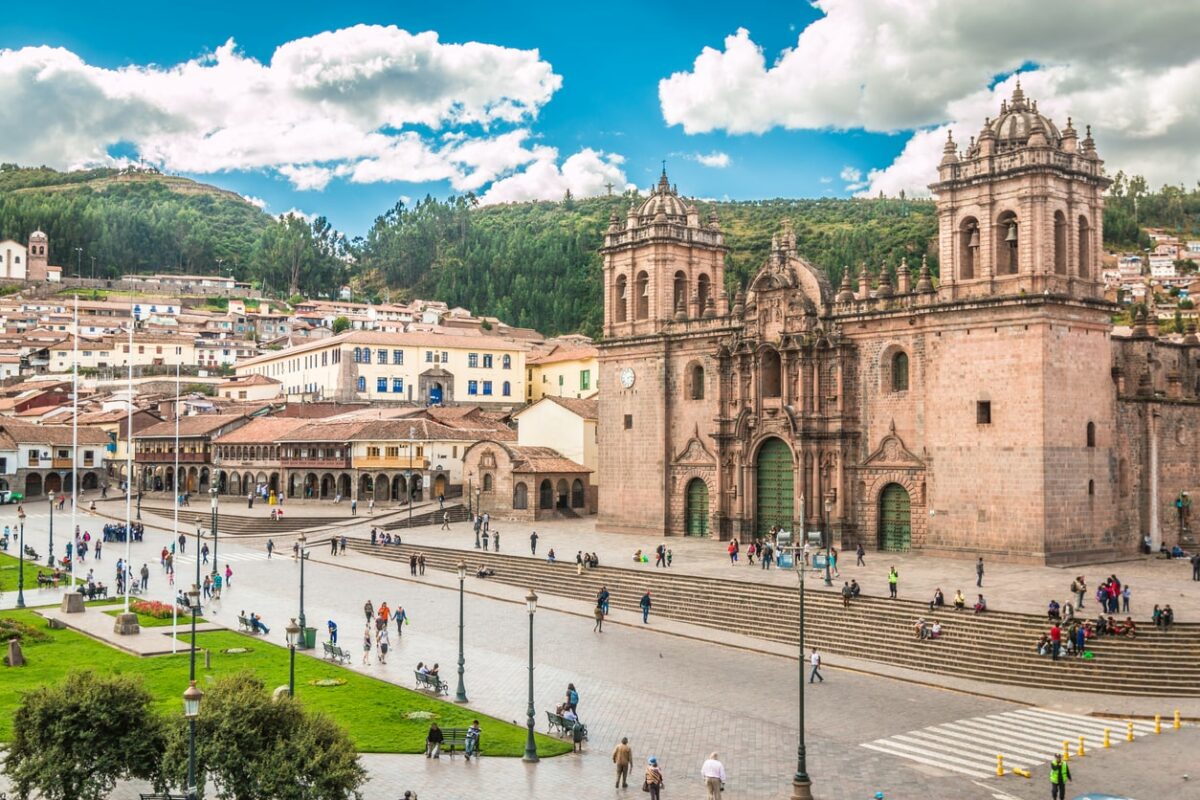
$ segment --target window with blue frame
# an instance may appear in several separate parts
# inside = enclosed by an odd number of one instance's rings
[[[468,395],[478,395],[478,381],[470,380],[468,383]]]
[[[483,381],[483,388],[482,395],[492,395],[492,381]]]
[[[361,363],[361,348],[355,347],[353,353],[353,359],[354,363]]]
[[[426,363],[433,363],[433,351],[426,351],[425,355],[425,359]]]
[[[505,397],[511,396],[511,385],[509,381],[504,381],[502,387],[502,392]]]
[[[377,392],[382,393],[386,393],[388,389],[388,383],[387,378],[381,377],[377,379]]]
[[[493,354],[484,354],[483,359],[483,367],[489,369],[493,367]]]
[[[380,348],[377,352],[377,363],[381,365],[387,365],[388,354],[386,349]]]
[[[393,359],[392,361],[393,365],[404,365],[404,354],[402,350],[393,350]]]
[[[502,356],[502,368],[506,370],[511,368],[511,356],[507,354]]]
[[[368,346],[368,348],[363,348],[362,355],[362,363],[369,364],[371,363],[371,350]]]
[[[468,368],[478,368],[479,364],[479,353],[468,353]]]
[[[392,393],[403,393],[404,389],[403,378],[392,378]]]
[[[365,377],[361,376],[357,378],[357,391],[362,392],[366,392],[366,381]]]

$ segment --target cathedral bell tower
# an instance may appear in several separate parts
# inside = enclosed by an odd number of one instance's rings
[[[1002,102],[999,117],[987,121],[963,153],[949,136],[938,170],[938,182],[929,185],[937,200],[942,270],[939,293],[944,300],[983,296],[1047,293],[1083,299],[1101,299],[1103,289],[1100,272],[1103,215],[1103,193],[1112,181],[1105,177],[1089,128],[1081,142],[1070,120],[1061,131],[1026,98],[1018,82],[1010,100]]]
[[[673,320],[723,315],[728,312],[723,292],[726,245],[714,214],[702,225],[695,206],[684,202],[670,184],[664,169],[658,184],[637,208],[631,206],[624,222],[614,212],[610,218],[602,249],[604,289],[604,334],[606,338],[633,336],[660,332],[665,324]]]

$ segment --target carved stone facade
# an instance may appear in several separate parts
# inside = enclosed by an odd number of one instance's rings
[[[937,195],[942,278],[936,285],[927,265],[887,267],[874,287],[863,269],[855,282],[848,269],[836,291],[823,272],[804,260],[787,225],[774,239],[767,261],[747,288],[729,298],[723,291],[724,238],[715,217],[701,225],[696,209],[678,196],[664,175],[642,206],[610,221],[604,243],[605,339],[600,349],[599,439],[602,529],[747,539],[776,527],[829,528],[842,547],[864,546],[1058,564],[1131,553],[1148,532],[1157,542],[1177,495],[1200,480],[1200,460],[1183,440],[1200,427],[1200,341],[1163,344],[1144,326],[1126,340],[1112,337],[1111,306],[1102,300],[1098,282],[1104,176],[1090,134],[1080,143],[1070,122],[1061,131],[1018,91],[962,153],[949,141],[933,189]]]

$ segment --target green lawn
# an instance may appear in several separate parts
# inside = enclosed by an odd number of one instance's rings
[[[310,709],[326,713],[345,728],[361,752],[422,753],[431,715],[443,727],[467,727],[475,717],[482,723],[484,752],[494,756],[521,756],[524,751],[525,729],[387,682],[381,681],[306,655],[296,655],[297,697]],[[44,620],[29,610],[5,612],[1,615],[33,625],[48,635],[50,640],[22,645],[28,666],[16,670],[0,667],[0,742],[11,739],[11,722],[21,694],[43,684],[60,682],[71,670],[89,669],[103,673],[131,673],[141,675],[165,714],[182,713],[182,692],[187,687],[188,658],[186,654],[139,658],[110,647],[72,630],[48,630]],[[204,670],[202,656],[197,661],[202,689],[217,675],[243,670],[253,671],[271,688],[288,682],[288,651],[256,637],[223,631],[198,634],[198,645],[211,651],[212,670]],[[557,755],[570,751],[570,742],[538,734],[538,749],[540,755]],[[310,680],[341,679],[345,684],[327,687],[309,685]],[[249,653],[225,654],[222,650],[232,648],[250,648]],[[392,674],[408,675],[404,667],[391,666]],[[524,699],[514,699],[514,707],[524,707]]]
[[[25,558],[24,573],[24,588],[27,605],[38,605],[38,593],[37,576],[39,568],[49,574],[53,571],[45,565],[46,552],[41,551],[42,561],[37,564]],[[7,553],[0,553],[0,592],[17,591],[19,580],[19,563],[20,559]],[[15,539],[10,539],[10,552],[17,552]],[[48,597],[50,592],[44,588],[42,592]],[[77,582],[81,583],[82,579],[77,578]]]
[[[148,628],[157,627],[170,627],[173,623],[172,618],[160,618],[138,613],[139,626]],[[178,618],[178,625],[182,632],[186,628],[190,628],[191,620],[190,616],[185,613],[181,613]],[[115,617],[123,613],[123,608],[119,609],[103,611],[106,614]],[[206,622],[204,617],[198,617],[196,621],[198,624]]]

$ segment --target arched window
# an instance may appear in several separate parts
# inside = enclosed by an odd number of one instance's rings
[[[493,491],[493,487],[494,481],[492,474],[488,473],[484,473],[483,478],[483,491],[489,492]]]
[[[1091,246],[1091,231],[1087,218],[1080,215],[1078,225],[1078,275],[1083,278],[1087,278],[1090,274]]]
[[[1088,421],[1086,428],[1086,445],[1088,448],[1092,448],[1096,447],[1096,428],[1094,422]]]
[[[648,319],[649,315],[650,300],[649,293],[649,277],[647,272],[643,271],[637,275],[634,294],[635,294],[636,311],[635,318],[639,320]]]
[[[760,356],[761,390],[762,397],[780,397],[782,385],[782,369],[781,360],[778,352],[771,348],[765,348]]]
[[[502,356],[502,368],[506,370],[511,368],[511,356],[507,354]]]
[[[1054,215],[1054,270],[1055,274],[1063,275],[1067,274],[1067,226],[1065,216],[1061,211],[1056,211]]]
[[[506,397],[511,396],[511,383],[508,381],[504,381],[502,385],[502,395]]]
[[[699,302],[699,311],[702,315],[707,306],[710,298],[711,289],[709,275],[701,273],[697,279],[697,294]]]
[[[353,360],[356,364],[361,362],[361,348],[355,347],[353,353]]]
[[[513,508],[517,510],[523,510],[528,508],[528,490],[525,482],[519,482],[514,486],[513,503]]]
[[[585,491],[583,482],[579,479],[575,479],[572,484],[571,493],[571,508],[583,508],[585,504]]]
[[[891,360],[891,387],[893,392],[907,391],[909,387],[909,358],[904,351],[899,351],[894,354]]]
[[[628,290],[627,279],[625,275],[618,275],[616,282],[614,304],[614,318],[616,322],[627,322],[627,314]]]
[[[688,298],[687,295],[688,282],[686,274],[682,270],[675,273],[673,284],[673,300],[672,313],[681,309],[686,311]]]
[[[369,364],[371,363],[371,350],[368,346],[367,348],[363,348],[362,355],[363,359],[362,363]]]
[[[1014,275],[1018,273],[1018,255],[1019,231],[1017,219],[1014,212],[1006,211],[998,218],[995,232],[996,242],[996,253],[995,258],[997,275]]]
[[[1092,497],[1095,493],[1095,483],[1093,479],[1089,479],[1088,484],[1088,495]]]
[[[538,507],[542,509],[549,509],[554,507],[554,498],[553,485],[549,479],[544,479],[539,486],[539,502]]]
[[[966,280],[973,279],[976,275],[980,242],[979,224],[975,217],[967,217],[961,222],[959,232],[961,261],[958,276],[960,280]]]
[[[694,362],[688,369],[689,393],[689,397],[694,400],[704,399],[705,393],[705,388],[704,383],[705,377],[703,365]]]
[[[359,376],[357,380],[357,391],[362,392],[366,392],[366,380],[364,376]]]

